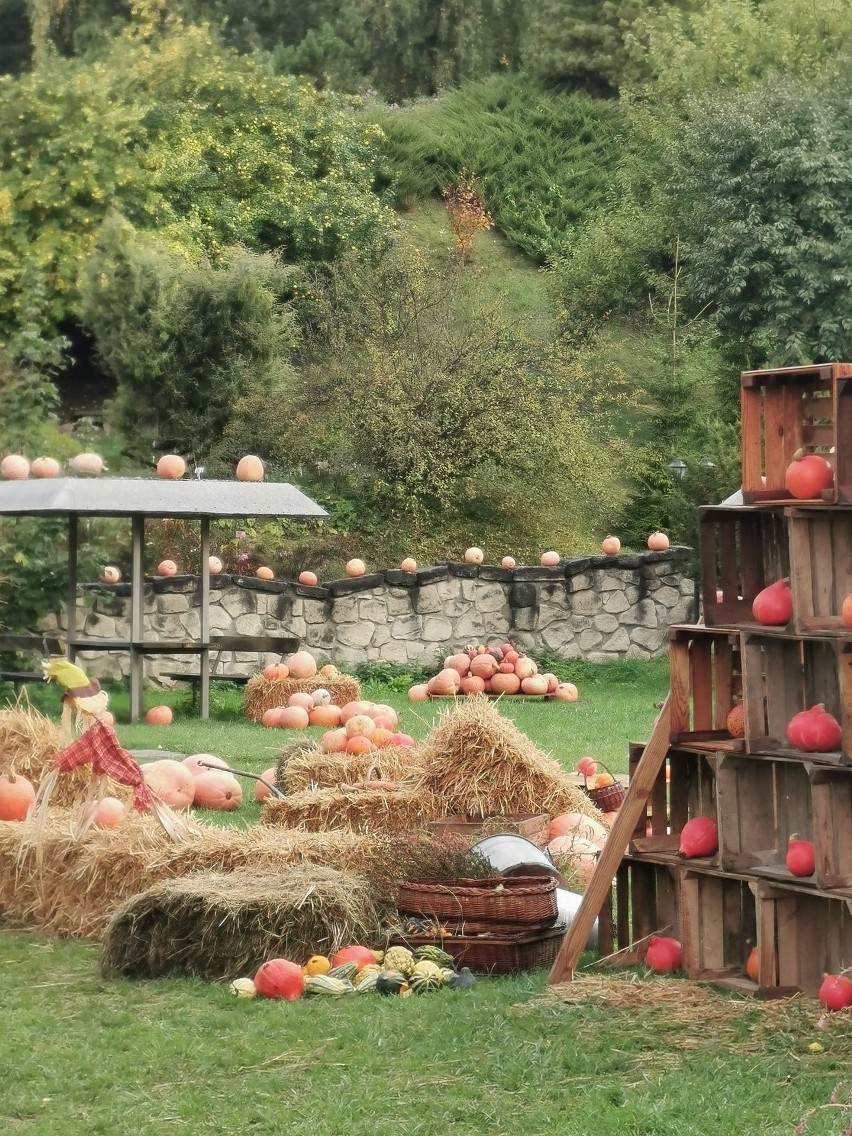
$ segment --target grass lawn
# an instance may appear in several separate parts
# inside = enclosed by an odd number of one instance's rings
[[[852,1015],[837,1015],[822,1029],[810,1003],[769,1015],[753,1004],[731,1019],[725,995],[684,1023],[655,1003],[632,1009],[543,998],[546,972],[480,981],[474,989],[403,1000],[374,997],[291,1003],[235,1000],[225,986],[178,979],[133,983],[99,978],[96,947],[0,927],[0,1010],[3,1020],[3,1091],[0,1095],[0,1132],[42,1136],[158,1136],[166,1132],[373,1136],[456,1133],[460,1136],[581,1136],[729,1136],[733,1133],[843,1135],[852,1126]],[[664,666],[596,668],[574,675],[583,696],[578,704],[505,703],[504,710],[535,740],[570,767],[583,752],[594,753],[617,771],[626,769],[626,741],[646,736],[667,683]],[[238,716],[238,692],[217,693],[214,719],[204,724],[181,712],[171,727],[118,726],[127,747],[215,752],[252,771],[273,764],[279,745],[294,735],[247,725]],[[422,737],[437,706],[410,706],[400,691],[368,684],[364,695],[402,709],[404,728]],[[44,705],[55,691],[38,690]]]

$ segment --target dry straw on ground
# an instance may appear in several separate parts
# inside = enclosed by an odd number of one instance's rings
[[[334,704],[342,706],[361,697],[361,689],[358,680],[351,676],[343,674],[324,676],[318,675],[308,679],[297,680],[289,678],[281,680],[268,680],[260,673],[250,678],[245,688],[244,705],[245,716],[251,721],[260,722],[264,712],[269,709],[286,706],[290,695],[297,692],[311,693],[318,689],[328,689]]]
[[[461,813],[471,817],[487,817],[504,814],[559,813],[578,810],[594,817],[599,815],[585,794],[574,784],[558,762],[544,753],[510,721],[500,714],[499,705],[482,696],[468,696],[444,714],[417,752],[424,771],[414,783],[423,793],[442,799],[445,814]]]
[[[326,753],[316,747],[293,756],[284,765],[279,782],[288,793],[296,793],[314,786],[321,788],[335,788],[342,784],[351,785],[370,776],[380,780],[399,782],[420,775],[422,771],[417,751],[407,747],[389,746],[380,750],[366,754]]]
[[[115,912],[106,930],[101,955],[102,974],[149,978],[182,972],[206,980],[251,976],[262,962],[277,957],[303,963],[314,953],[331,956],[339,947],[356,942],[378,942],[383,918],[374,901],[372,884],[362,876],[315,864],[301,864],[276,872],[242,868],[230,873],[201,873],[161,883],[128,900]]]
[[[403,786],[396,790],[358,789],[347,791],[336,789],[304,790],[267,803],[261,815],[261,824],[317,832],[333,829],[347,829],[361,833],[410,833],[442,815],[444,810],[437,799],[422,790]]]

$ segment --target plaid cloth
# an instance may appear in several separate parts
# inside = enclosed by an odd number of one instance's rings
[[[98,720],[78,739],[56,755],[55,764],[62,774],[91,763],[93,775],[107,776],[123,784],[133,787],[134,792],[133,799],[134,808],[142,813],[153,804],[153,796],[144,781],[140,766],[131,755],[121,747],[114,729],[105,722]]]

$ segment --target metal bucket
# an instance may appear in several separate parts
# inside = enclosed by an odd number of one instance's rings
[[[498,872],[505,875],[543,875],[561,880],[560,872],[548,854],[526,838],[513,834],[504,833],[486,837],[471,847],[471,851],[487,861]]]
[[[582,902],[582,895],[563,888],[557,888],[556,892],[558,913],[554,927],[567,930],[570,926]],[[589,933],[586,944],[586,949],[597,950],[598,940],[598,923],[596,919]]]

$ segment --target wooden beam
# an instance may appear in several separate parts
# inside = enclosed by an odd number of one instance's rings
[[[646,808],[648,799],[664,762],[670,746],[671,721],[670,694],[668,694],[641,757],[629,782],[627,793],[579,907],[567,932],[549,975],[548,982],[552,985],[569,980],[585,948],[588,937],[605,901],[628,844]]]
[[[200,655],[200,719],[208,719],[210,706],[210,668],[209,649],[210,631],[209,627],[210,605],[210,575],[209,566],[210,544],[210,518],[205,516],[200,519],[201,564],[200,569],[200,598],[199,621]]]
[[[73,662],[77,653],[71,645],[77,634],[77,583],[79,531],[77,514],[71,513],[68,517],[68,581],[66,605],[66,638],[68,658]]]
[[[143,684],[144,680],[143,657],[141,646],[144,636],[144,548],[145,518],[143,514],[133,514],[131,521],[131,585],[130,622],[131,628],[129,653],[130,685],[130,723],[137,723],[143,715]]]

